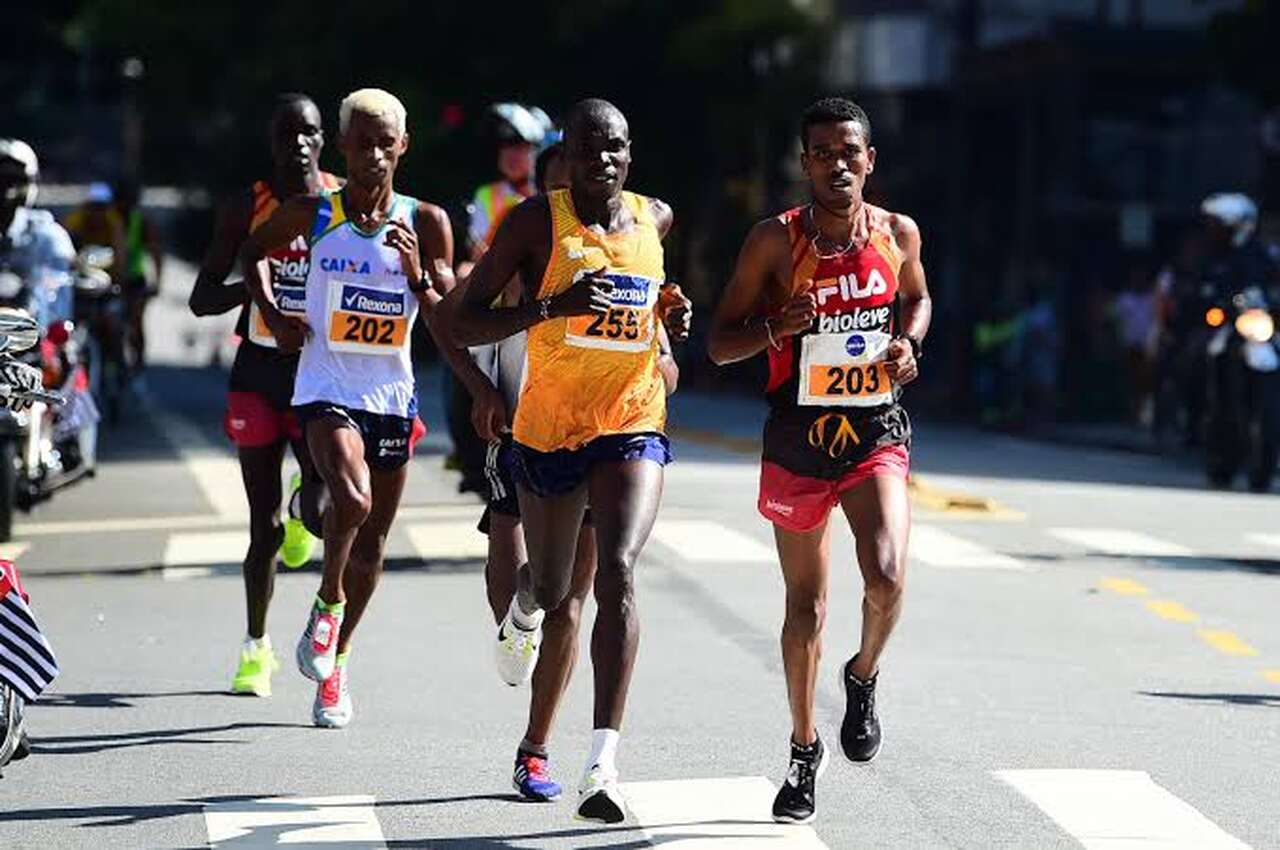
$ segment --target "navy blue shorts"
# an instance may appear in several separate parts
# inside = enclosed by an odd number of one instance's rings
[[[668,438],[661,433],[647,432],[636,434],[606,435],[595,439],[575,450],[563,449],[550,452],[541,452],[516,442],[512,444],[513,476],[518,483],[538,497],[549,497],[569,493],[584,483],[593,465],[600,463],[646,460],[665,466],[673,460]]]
[[[499,442],[491,442],[487,450],[485,470],[490,492],[488,504],[477,526],[481,534],[489,535],[492,516],[496,514],[519,520],[521,515],[515,484],[515,463],[513,442],[510,436],[504,435]],[[583,525],[592,525],[590,508],[584,514]]]
[[[381,471],[394,471],[404,466],[412,456],[415,445],[425,432],[425,428],[417,417],[403,417],[387,414],[378,414],[327,402],[315,402],[293,408],[304,432],[310,422],[322,418],[330,417],[337,418],[360,434],[365,446],[365,460],[369,467]]]

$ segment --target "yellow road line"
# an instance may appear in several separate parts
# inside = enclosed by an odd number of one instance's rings
[[[1176,601],[1166,600],[1151,600],[1146,603],[1146,607],[1158,616],[1171,621],[1183,623],[1199,622],[1199,616]]]
[[[1105,578],[1100,583],[1101,588],[1121,595],[1138,596],[1150,594],[1150,592],[1145,586],[1131,579],[1123,578]]]
[[[1262,676],[1268,681],[1275,683],[1280,684],[1280,670],[1273,669],[1262,671]]]
[[[1245,642],[1233,632],[1222,630],[1198,629],[1197,634],[1207,643],[1218,651],[1228,655],[1253,657],[1260,654],[1258,650]]]

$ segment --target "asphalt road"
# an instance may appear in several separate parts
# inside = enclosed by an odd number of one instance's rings
[[[442,470],[442,438],[430,437],[414,461],[406,507],[390,541],[391,567],[365,620],[351,664],[356,720],[339,733],[310,727],[311,685],[293,670],[289,654],[318,581],[314,566],[280,577],[269,626],[285,663],[269,700],[226,696],[244,624],[238,563],[247,537],[234,460],[218,430],[225,375],[196,367],[221,340],[165,326],[170,349],[121,427],[105,434],[101,473],[25,517],[5,554],[18,555],[36,612],[57,650],[64,674],[29,717],[37,752],[0,780],[0,848],[352,847],[513,848],[607,847],[750,848],[1280,848],[1280,635],[1277,631],[1280,543],[1274,496],[1205,492],[1195,469],[1163,459],[1044,445],[919,422],[915,458],[918,481],[907,607],[882,668],[879,704],[886,732],[885,750],[870,766],[834,761],[819,787],[819,817],[813,827],[778,827],[768,821],[768,803],[786,768],[788,724],[777,640],[783,605],[769,528],[753,510],[757,471],[750,449],[761,410],[752,402],[684,396],[672,412],[678,462],[669,469],[662,513],[640,571],[641,652],[619,758],[633,817],[615,828],[573,822],[571,794],[555,805],[521,804],[509,789],[511,758],[522,731],[528,693],[501,686],[491,666],[492,627],[483,595],[476,501],[456,494],[454,474]],[[848,532],[832,535],[836,563],[819,700],[820,732],[834,746],[842,707],[834,672],[857,640],[859,589]],[[572,788],[590,740],[590,673],[585,652],[552,741],[552,771]],[[429,377],[422,392],[433,428],[441,426]]]

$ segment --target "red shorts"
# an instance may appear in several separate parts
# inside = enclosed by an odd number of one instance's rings
[[[230,391],[228,395],[227,408],[224,418],[224,432],[238,448],[255,448],[273,445],[284,440],[296,441],[302,439],[302,429],[292,409],[277,410],[262,395],[252,392]]]
[[[840,479],[828,480],[797,475],[772,462],[762,463],[758,509],[765,518],[786,530],[797,532],[807,532],[820,526],[826,519],[842,493],[872,477],[885,476],[906,479],[909,471],[909,451],[905,446],[891,445],[876,449]]]

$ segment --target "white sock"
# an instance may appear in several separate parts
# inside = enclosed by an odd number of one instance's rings
[[[247,635],[245,639],[245,649],[252,650],[264,649],[269,651],[271,648],[270,636],[264,633],[263,637],[256,639]]]
[[[539,608],[530,613],[525,612],[519,603],[519,593],[513,597],[510,607],[511,618],[514,625],[524,631],[534,631],[540,628],[545,615],[543,609]]]
[[[586,763],[586,770],[590,770],[594,766],[598,766],[607,774],[617,774],[615,762],[616,753],[621,733],[613,729],[604,728],[593,730],[592,747]]]

